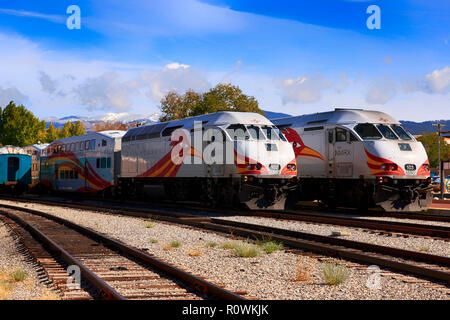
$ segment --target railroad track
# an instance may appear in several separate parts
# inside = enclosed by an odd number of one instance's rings
[[[209,217],[205,217],[165,210],[161,211],[156,209],[144,210],[87,204],[71,203],[68,205],[82,209],[113,212],[121,214],[150,218],[167,222],[186,225],[196,228],[205,229],[221,233],[230,234],[244,238],[257,239],[268,238],[280,242],[289,247],[321,254],[327,256],[348,260],[359,263],[380,266],[398,272],[433,281],[449,288],[450,284],[450,258],[436,255],[367,243],[308,233],[270,227]]]
[[[244,300],[243,293],[232,292],[159,259],[147,253],[100,234],[92,230],[43,212],[14,206],[0,205],[1,218],[19,238],[30,254],[45,271],[48,277],[56,286],[62,294],[63,299],[112,299],[116,300],[133,299],[165,299],[188,300],[213,299]],[[73,271],[79,272],[80,280],[77,285]]]
[[[236,209],[232,209],[208,208],[187,204],[183,208],[179,205],[164,206],[152,205],[153,206],[145,210],[155,210],[159,212],[176,212],[200,213],[204,215],[230,215],[253,216],[278,219],[282,220],[301,221],[311,223],[334,225],[356,228],[377,232],[381,234],[390,233],[412,235],[422,237],[429,237],[450,242],[450,227],[446,226],[379,220],[366,219],[357,217],[352,217],[316,212],[303,212],[290,210],[284,211],[252,211]],[[77,208],[83,208],[83,206],[96,206],[103,209],[121,209],[132,206],[141,207],[141,209],[149,203],[138,202],[124,203],[116,201],[111,202],[107,200],[108,205],[101,205],[104,201],[92,200],[97,203],[81,201],[73,198],[71,202],[57,200],[3,197],[2,198],[13,201],[17,200],[29,202],[35,202],[45,204],[50,204],[70,206]],[[137,211],[140,209],[132,209]]]

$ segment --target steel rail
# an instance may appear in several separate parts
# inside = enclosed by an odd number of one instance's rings
[[[318,252],[326,255],[339,257],[360,262],[374,264],[403,272],[408,272],[423,277],[444,282],[448,285],[450,281],[450,273],[403,262],[394,261],[391,257],[399,257],[432,264],[442,265],[446,267],[450,266],[449,258],[435,255],[355,241],[313,234],[251,224],[220,219],[192,215],[153,209],[147,210],[141,210],[126,208],[114,208],[89,204],[76,204],[75,207],[94,210],[103,209],[119,211],[123,214],[144,217],[150,216],[154,219],[206,229],[224,233],[230,233],[244,237],[268,237],[292,247]],[[385,257],[375,256],[379,254]],[[363,251],[373,252],[371,254]]]
[[[356,228],[363,228],[391,232],[411,234],[421,236],[428,236],[446,239],[450,239],[450,227],[400,222],[374,220],[359,218],[352,218],[333,215],[326,213],[324,214],[293,211],[292,210],[284,211],[250,211],[235,209],[201,208],[194,206],[188,206],[182,209],[199,210],[214,213],[235,214],[251,216],[256,216],[286,220],[291,220],[313,222],[325,224],[345,226]],[[46,204],[57,203],[57,205],[63,204],[66,206],[77,207],[96,206],[104,209],[123,210],[123,208],[98,204],[89,204],[78,202],[74,202],[70,203],[57,200],[27,199],[22,200],[29,202],[36,202]],[[148,211],[165,211],[170,212],[178,208],[149,208]],[[133,204],[124,204],[128,206]]]
[[[246,300],[243,296],[234,293],[210,282],[162,261],[144,252],[123,243],[119,241],[98,233],[88,228],[84,227],[62,218],[54,216],[44,212],[27,208],[23,208],[4,204],[0,204],[0,212],[2,207],[14,210],[17,210],[37,215],[52,220],[75,230],[123,253],[123,254],[131,256],[142,262],[155,268],[166,274],[171,276],[179,280],[187,286],[203,294],[213,296],[219,299],[230,300]],[[70,256],[65,250],[61,248],[49,238],[53,246],[57,247],[58,252],[63,252]],[[38,232],[42,237],[46,237],[45,235],[25,221],[22,222],[30,226]],[[79,262],[71,264],[82,264],[73,257],[69,261]],[[15,215],[10,213],[7,214]],[[126,299],[122,297],[121,299]]]
[[[0,207],[0,212],[20,224],[37,239],[50,248],[51,252],[60,257],[69,265],[75,265],[79,267],[81,273],[87,281],[100,291],[102,297],[107,300],[126,300],[121,294],[111,287],[87,267],[77,259],[74,257],[50,238],[33,225],[12,212],[3,211]],[[16,208],[15,210],[20,210]]]

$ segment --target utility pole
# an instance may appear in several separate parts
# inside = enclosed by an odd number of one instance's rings
[[[436,124],[432,124],[433,126],[437,126],[438,128],[438,158],[439,168],[438,170],[440,178],[441,194],[441,199],[443,199],[443,193],[442,191],[444,182],[443,171],[441,167],[441,154],[440,150],[441,150],[440,144],[441,132],[441,128],[445,126],[439,122],[439,120],[438,119]]]

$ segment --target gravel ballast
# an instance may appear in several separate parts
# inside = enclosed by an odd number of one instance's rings
[[[38,267],[21,249],[21,245],[17,238],[13,236],[8,226],[0,221],[0,293],[0,299],[13,300],[28,300],[51,299],[58,299],[58,295],[52,291],[44,284],[39,280]],[[11,273],[21,270],[26,273],[26,277],[23,281],[14,282],[11,277]]]
[[[141,249],[145,249],[156,256],[216,283],[221,283],[228,289],[235,291],[246,291],[249,295],[262,299],[408,299],[448,299],[449,297],[443,290],[430,287],[431,282],[412,283],[403,281],[382,272],[380,287],[371,289],[366,285],[370,275],[366,266],[344,261],[338,262],[350,267],[351,272],[347,280],[339,285],[327,285],[322,276],[323,262],[334,259],[320,257],[302,256],[284,249],[268,255],[261,250],[259,256],[252,258],[237,257],[232,249],[221,249],[222,244],[232,241],[226,236],[181,226],[163,223],[142,218],[128,217],[91,211],[49,206],[38,204],[25,204],[12,201],[1,200],[0,203],[22,206],[47,212],[81,225],[88,227]],[[310,281],[294,281],[297,275],[297,268],[309,274]],[[169,245],[176,240],[181,245],[175,249]],[[242,217],[245,222],[252,222],[253,217]],[[293,222],[277,221],[271,220],[272,224],[282,222],[288,224]],[[313,229],[317,226],[307,225]],[[334,226],[329,230],[336,230]],[[405,277],[409,279],[416,279],[411,277]]]

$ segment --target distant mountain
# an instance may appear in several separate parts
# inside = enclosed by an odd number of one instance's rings
[[[80,121],[86,126],[87,132],[95,123],[118,122],[125,123],[129,123],[135,121],[142,124],[148,124],[158,122],[161,114],[156,113],[148,114],[150,115],[134,114],[125,112],[123,113],[108,113],[94,117],[72,116],[68,116],[60,118],[53,117],[49,117],[44,119],[47,126],[52,123],[54,127],[59,128],[63,127],[65,123],[69,121],[73,122]]]
[[[414,135],[419,135],[425,133],[437,132],[437,128],[436,126],[432,126],[433,123],[436,123],[436,121],[432,121],[416,122],[400,120],[400,121],[405,128]],[[440,120],[440,124],[441,123],[446,126],[442,129],[445,131],[450,131],[450,120]]]

